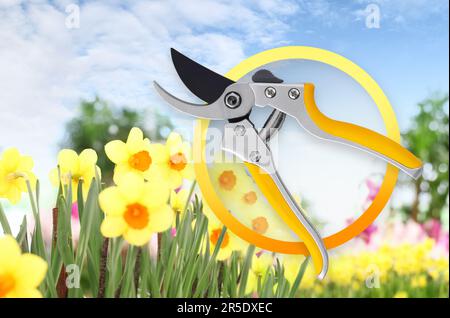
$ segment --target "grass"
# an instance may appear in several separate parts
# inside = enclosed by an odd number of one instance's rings
[[[307,261],[301,266],[295,283],[291,286],[284,276],[282,263],[268,268],[265,274],[258,278],[257,290],[246,290],[247,279],[251,270],[252,258],[255,252],[255,247],[250,245],[245,253],[234,252],[229,259],[220,262],[216,257],[227,229],[223,228],[215,248],[210,252],[208,233],[208,220],[202,212],[202,202],[196,196],[192,204],[188,204],[182,214],[176,214],[176,236],[169,230],[158,234],[159,248],[157,255],[151,255],[148,246],[138,247],[127,245],[122,238],[107,239],[100,234],[100,226],[103,215],[98,203],[98,195],[102,187],[98,175],[91,184],[87,198],[83,199],[80,182],[77,191],[77,199],[80,222],[80,232],[78,241],[75,246],[72,239],[71,226],[72,190],[69,185],[64,187],[60,185],[53,215],[54,230],[51,245],[45,246],[40,221],[39,198],[39,182],[34,192],[29,188],[29,198],[36,223],[29,242],[26,233],[26,218],[24,218],[21,228],[16,238],[24,252],[30,252],[39,255],[48,262],[49,267],[46,278],[39,288],[45,297],[67,297],[71,298],[90,297],[137,297],[141,298],[152,297],[254,297],[287,297],[296,295],[306,266]],[[5,233],[11,233],[11,228],[0,204],[0,223]]]

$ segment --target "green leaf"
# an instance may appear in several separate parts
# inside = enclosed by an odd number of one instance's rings
[[[247,252],[242,268],[240,275],[239,292],[240,297],[242,297],[245,295],[245,291],[249,272],[251,265],[253,254],[254,256],[255,247],[254,245],[250,245],[247,250]]]
[[[126,258],[123,277],[122,276],[121,288],[121,292],[119,296],[129,298],[135,296],[134,277],[134,272],[137,252],[137,248],[133,245],[129,245]]]
[[[213,253],[202,274],[200,278],[194,294],[194,297],[199,297],[205,290],[206,286],[208,283],[208,278],[211,271],[215,263],[215,260],[218,253],[220,249],[220,247],[223,241],[227,228],[224,226],[222,229],[221,233],[215,246],[214,249]],[[207,252],[208,252],[209,248],[206,248]]]
[[[27,233],[27,220],[26,216],[24,216],[20,228],[18,235],[16,236],[16,240],[19,244],[21,247],[22,252],[25,253],[29,252],[28,242]]]
[[[10,226],[4,211],[2,206],[0,202],[0,224],[2,227],[4,233],[7,234],[12,235],[11,227]]]
[[[84,215],[83,219],[80,219],[80,231],[78,244],[76,253],[75,258],[75,263],[78,267],[81,274],[83,270],[84,261],[87,255],[88,247],[92,231],[93,220],[96,213],[99,213],[98,198],[98,183],[94,180],[91,184],[88,194],[85,207]],[[81,296],[83,292],[81,288],[77,288],[74,292],[76,296]]]
[[[33,233],[32,240],[31,249],[33,253],[48,261],[45,248],[45,244],[43,238],[42,230],[39,211],[38,206],[35,202],[40,202],[34,196],[30,182],[27,178],[26,180],[26,184],[32,209],[35,222],[35,229]],[[46,292],[45,294],[51,297],[57,297],[56,286],[52,270],[48,270],[46,276],[45,280]],[[39,190],[39,183],[37,182],[36,186]]]
[[[291,298],[295,297],[297,291],[299,287],[305,272],[310,259],[309,255],[303,262],[300,268],[295,280],[289,293],[289,297]]]

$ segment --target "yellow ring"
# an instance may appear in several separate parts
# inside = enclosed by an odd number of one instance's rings
[[[236,81],[253,70],[269,63],[289,59],[302,59],[320,62],[333,66],[344,72],[351,77],[364,88],[374,101],[379,110],[386,127],[387,136],[400,144],[400,133],[395,114],[385,94],[375,81],[361,68],[351,61],[335,53],[322,49],[303,46],[286,46],[261,52],[248,58],[230,70],[225,76]],[[205,150],[206,136],[209,120],[198,120],[195,128],[193,145],[194,159],[194,168],[197,180],[204,199],[224,225],[242,239],[263,249],[285,254],[309,254],[303,242],[283,241],[269,238],[253,231],[233,217],[214,190],[205,160]],[[348,241],[363,231],[373,222],[383,209],[388,201],[394,189],[398,175],[398,169],[388,163],[384,178],[378,194],[365,212],[355,221],[342,230],[323,239],[327,250],[336,247]]]

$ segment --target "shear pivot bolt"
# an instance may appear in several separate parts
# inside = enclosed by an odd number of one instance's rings
[[[244,136],[246,132],[246,130],[244,126],[242,125],[237,125],[234,129],[235,134],[238,136]]]
[[[300,96],[300,92],[297,88],[293,88],[289,90],[288,95],[291,99],[295,100],[296,99]]]
[[[270,87],[270,86],[266,88],[264,92],[265,92],[265,96],[268,98],[272,98],[275,97],[276,93],[276,89],[274,87]]]
[[[260,155],[259,151],[252,151],[249,156],[250,160],[253,162],[259,162],[261,158],[261,153]]]
[[[225,105],[229,108],[233,109],[239,107],[241,103],[241,97],[238,93],[234,92],[229,92],[225,97]]]

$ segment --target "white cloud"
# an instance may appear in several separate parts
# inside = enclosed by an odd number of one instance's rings
[[[52,1],[38,0],[26,2],[1,0],[0,8],[0,106],[0,150],[13,146],[34,157],[38,175],[43,182],[47,181],[47,173],[55,163],[56,146],[64,134],[64,123],[72,116],[80,99],[98,95],[117,104],[150,109],[149,105],[161,104],[152,91],[151,82],[156,79],[167,87],[176,89],[178,81],[170,61],[169,50],[172,46],[222,73],[244,58],[248,49],[254,50],[268,44],[275,45],[290,27],[283,21],[297,11],[295,2],[268,1],[173,1],[131,1],[125,5],[120,1],[87,1],[80,4],[80,29],[69,29],[65,27],[66,6],[77,1],[63,0]]]
[[[447,21],[448,19],[449,2],[445,0],[369,0],[356,0],[356,4],[362,7],[354,12],[354,15],[359,19],[364,18],[365,14],[364,9],[367,4],[376,4],[379,6],[381,15],[384,20],[391,21],[398,25],[403,25],[407,26],[407,23],[410,23],[420,21],[424,21],[431,18],[438,18],[446,16],[443,13],[447,12]]]

